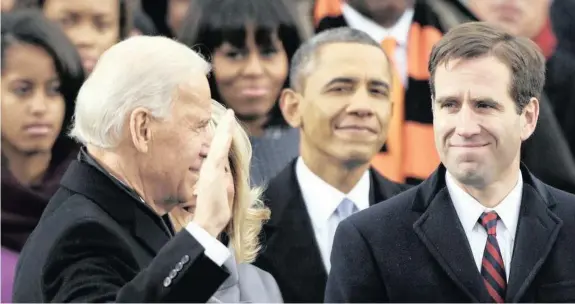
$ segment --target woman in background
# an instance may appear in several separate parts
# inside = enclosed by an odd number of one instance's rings
[[[250,302],[255,303],[278,303],[283,302],[279,288],[274,278],[268,273],[250,264],[255,259],[260,248],[258,238],[263,222],[270,219],[270,212],[259,199],[261,192],[260,188],[250,188],[249,174],[250,168],[251,149],[248,137],[244,130],[238,124],[232,137],[228,161],[226,166],[228,187],[227,191],[228,199],[232,213],[232,217],[220,240],[229,246],[231,253],[231,258],[224,263],[224,267],[229,271],[230,277],[221,285],[219,289],[212,297],[209,302],[214,303],[222,302],[229,303]],[[170,215],[176,231],[180,231],[193,217],[193,208],[181,207],[174,208]],[[217,102],[213,100],[212,111],[212,128],[216,125],[227,110]]]
[[[131,29],[131,21],[130,7],[127,0],[19,0],[18,7],[36,7],[41,9],[47,18],[61,25],[66,34],[76,47],[81,56],[84,69],[87,74],[91,72],[100,56],[111,46],[129,36]]]
[[[299,132],[287,125],[280,111],[278,101],[282,89],[287,86],[290,60],[301,42],[299,31],[290,8],[282,1],[256,0],[195,0],[191,3],[181,29],[180,41],[193,48],[212,60],[213,74],[209,79],[213,97],[234,111],[248,132],[253,149],[251,182],[260,186],[273,177],[294,158],[299,155]]]
[[[76,50],[59,27],[48,20],[38,11],[24,10],[1,15],[1,127],[2,139],[1,146],[2,166],[1,185],[2,287],[2,303],[10,302],[14,269],[18,254],[30,234],[36,226],[44,209],[50,198],[58,188],[59,182],[69,163],[77,155],[77,147],[65,134],[74,109],[74,100],[84,80],[84,76],[80,58]]]

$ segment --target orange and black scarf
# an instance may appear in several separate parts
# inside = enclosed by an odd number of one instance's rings
[[[436,169],[440,161],[435,147],[432,122],[432,115],[429,83],[428,62],[433,45],[438,42],[447,30],[441,26],[440,18],[430,6],[424,1],[416,1],[411,28],[409,32],[407,53],[408,61],[408,81],[407,90],[400,90],[399,94],[392,94],[395,106],[386,144],[381,151],[372,161],[372,166],[382,174],[392,180],[398,182],[417,183],[426,178]],[[341,0],[316,0],[314,10],[314,19],[316,32],[347,25],[342,13]],[[471,13],[456,0],[450,6],[459,10],[471,20],[475,19]]]

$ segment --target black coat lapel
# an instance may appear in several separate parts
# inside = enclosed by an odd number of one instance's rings
[[[445,169],[441,166],[430,178],[423,183],[414,201],[414,210],[423,212],[422,216],[413,224],[415,232],[441,267],[458,287],[469,296],[470,300],[474,302],[490,302],[489,297],[477,268],[465,233],[454,208],[444,181]]]
[[[149,250],[152,255],[155,255],[171,237],[163,227],[161,217],[154,213],[143,203],[135,199],[126,192],[121,189],[107,176],[99,170],[92,166],[86,163],[78,161],[73,161],[70,165],[67,171],[61,181],[61,185],[71,191],[85,196],[94,202],[119,223],[129,231],[135,235],[145,248]]]
[[[511,267],[507,292],[506,302],[519,302],[527,289],[540,269],[552,248],[557,238],[562,222],[552,211],[555,201],[541,182],[532,176],[526,168],[522,168],[522,172],[524,179],[524,184],[522,200],[513,254],[511,262]]]
[[[411,187],[410,185],[399,184],[389,180],[380,174],[374,169],[370,167],[370,175],[371,179],[370,190],[370,197],[369,195],[370,202],[370,206],[388,199]]]
[[[264,268],[271,267],[284,295],[284,301],[303,301],[297,299],[315,299],[311,302],[322,302],[327,279],[327,275],[315,236],[311,220],[307,211],[295,173],[295,160],[280,173],[280,174],[270,181],[269,186],[265,194],[266,202],[271,210],[271,219],[264,227],[264,247],[255,264]]]

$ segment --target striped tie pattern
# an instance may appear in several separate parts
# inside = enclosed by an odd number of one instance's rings
[[[487,240],[482,261],[481,272],[486,288],[494,303],[504,303],[507,285],[505,269],[500,249],[497,241],[496,234],[497,223],[499,218],[497,213],[492,211],[493,212],[484,212],[480,217],[479,222],[486,230],[488,234]]]

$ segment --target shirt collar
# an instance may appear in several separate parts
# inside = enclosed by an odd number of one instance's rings
[[[376,41],[381,42],[386,38],[391,36],[397,41],[400,46],[406,46],[408,41],[408,36],[414,13],[414,8],[407,9],[395,25],[389,28],[385,28],[376,23],[372,20],[364,16],[348,4],[343,2],[342,9],[343,16],[349,26],[353,28],[362,30],[372,37]]]
[[[317,227],[324,227],[341,202],[346,198],[352,201],[360,211],[369,207],[369,200],[370,182],[369,169],[364,173],[359,181],[349,193],[345,194],[334,188],[312,172],[300,156],[296,162],[296,166],[295,171],[304,201],[313,224]]]
[[[498,214],[506,229],[508,230],[512,240],[515,238],[521,203],[523,186],[523,179],[520,172],[518,178],[516,185],[504,199],[494,208],[487,208],[482,205],[474,198],[456,184],[454,178],[447,170],[445,178],[448,190],[454,206],[461,223],[466,233],[469,233],[475,226],[482,213],[489,211],[494,211]]]

